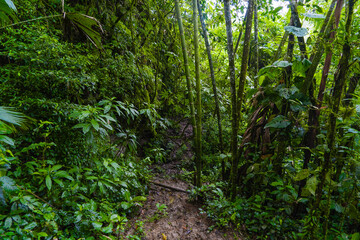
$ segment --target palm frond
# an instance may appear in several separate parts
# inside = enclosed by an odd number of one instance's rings
[[[23,127],[26,123],[28,118],[23,114],[19,112],[13,111],[13,109],[9,107],[0,106],[0,120],[11,124]]]

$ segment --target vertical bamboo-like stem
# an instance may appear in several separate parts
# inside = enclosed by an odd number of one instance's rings
[[[236,192],[236,186],[237,164],[237,143],[238,125],[237,102],[236,90],[235,75],[235,69],[233,49],[233,40],[231,19],[230,4],[230,0],[224,0],[224,12],[226,25],[227,41],[227,47],[229,63],[230,83],[231,98],[232,112],[232,126],[231,147],[232,159],[231,178],[232,198],[235,198]]]
[[[202,160],[201,131],[201,118],[202,114],[201,99],[201,90],[199,62],[199,52],[198,35],[197,4],[197,0],[192,0],[193,14],[194,37],[195,64],[196,91],[197,96],[196,101],[196,126],[197,130],[196,141],[196,154],[195,158],[196,164],[196,171],[194,175],[194,182],[195,186],[200,187],[201,185],[201,178]]]
[[[282,39],[279,44],[278,48],[273,59],[273,62],[277,61],[280,57],[281,56],[282,48],[285,44],[287,37],[288,39],[289,34],[286,30],[283,35]]]
[[[308,70],[307,70],[305,79],[301,89],[302,93],[306,94],[311,86],[312,84],[314,75],[316,71],[318,65],[324,52],[324,46],[322,43],[328,36],[330,32],[331,28],[331,24],[330,24],[332,16],[333,11],[337,0],[332,0],[332,2],[327,13],[327,14],[317,38],[317,40],[314,46],[312,55],[310,57],[310,61],[312,61],[312,63]]]
[[[350,35],[350,31],[352,22],[354,6],[356,0],[349,0],[348,5],[348,14],[345,27],[345,35],[343,48],[342,52],[342,56],[339,62],[337,70],[334,77],[335,84],[332,95],[332,100],[331,109],[328,120],[328,124],[327,145],[329,150],[324,154],[324,158],[319,178],[319,183],[315,192],[316,198],[312,207],[312,211],[317,210],[319,206],[321,201],[326,180],[326,175],[331,172],[332,166],[331,157],[333,156],[334,152],[336,133],[336,125],[337,115],[339,111],[341,98],[343,91],[344,87],[349,64],[349,60],[351,56]],[[313,236],[315,229],[316,228],[312,227],[310,232]],[[318,211],[316,211],[315,216],[317,219],[318,215]],[[327,229],[325,229],[325,236],[327,232]],[[329,190],[327,194],[330,194]]]
[[[254,4],[254,0],[249,0],[248,3],[248,11],[249,13],[247,17],[245,33],[244,40],[244,44],[242,56],[241,69],[240,75],[239,84],[237,95],[237,114],[240,119],[240,114],[244,98],[243,97],[245,87],[245,83],[246,79],[248,62],[250,51],[251,34],[252,28],[253,12]]]
[[[309,128],[305,135],[304,140],[304,144],[308,148],[304,150],[304,160],[303,169],[307,169],[311,158],[311,151],[315,146],[315,141],[317,129],[318,125],[319,125],[318,120],[320,114],[320,110],[310,109],[309,113],[308,124]],[[339,22],[342,5],[343,0],[337,0],[336,9],[334,15],[328,23],[326,32],[330,33],[329,38],[330,42],[332,42],[335,36],[335,31],[330,32],[332,30],[337,28]],[[326,83],[326,78],[330,67],[331,61],[331,56],[328,51],[323,69],[322,78],[319,91],[317,102],[317,107],[320,108],[321,106],[322,98]],[[335,1],[333,1],[329,9],[327,16],[331,15],[332,12],[335,6]],[[301,191],[305,184],[305,180],[302,180],[299,185],[299,196],[301,195]],[[313,68],[311,66],[307,74],[314,74],[309,72]],[[320,47],[319,51],[323,52],[324,47]],[[319,58],[314,53],[313,56],[316,56],[315,59]],[[335,20],[335,25],[333,28],[333,23]],[[321,29],[325,29],[324,25]]]
[[[223,137],[222,132],[221,117],[220,113],[219,102],[216,84],[215,76],[212,57],[208,34],[203,16],[199,0],[197,0],[197,5],[201,23],[203,34],[204,39],[207,53],[209,64],[211,80],[212,80],[212,84],[214,96],[215,106],[215,111],[217,118],[218,127],[219,133],[219,148],[221,153],[223,153]],[[225,163],[223,159],[222,164],[222,173],[223,181],[225,178]]]
[[[247,19],[249,9],[247,9],[241,28],[236,44],[234,52],[233,51],[234,57],[236,56],[240,41],[242,36],[243,30],[245,26]]]
[[[254,87],[257,88],[258,86],[258,80],[257,76],[259,69],[259,51],[258,26],[258,11],[257,13],[258,7],[258,0],[254,0],[254,38],[255,52],[254,56],[255,60],[255,70]]]
[[[246,79],[247,72],[248,62],[250,51],[251,34],[252,28],[254,1],[250,0],[248,2],[248,13],[244,38],[244,43],[242,57],[240,77],[239,81],[239,85],[237,95],[236,113],[237,117],[236,126],[236,132],[238,131],[240,118],[241,118],[241,112],[242,106],[244,99],[244,94]],[[236,182],[237,178],[236,174],[239,160],[238,154],[236,154],[233,164],[233,169],[234,167],[232,178],[233,176],[232,182],[233,186],[232,187],[232,196],[235,197],[236,193]]]
[[[196,141],[197,131],[195,115],[194,101],[193,100],[191,83],[190,78],[189,66],[185,38],[184,32],[180,10],[179,1],[175,0],[175,9],[178,23],[179,27],[180,35],[181,39],[182,51],[183,54],[185,71],[186,79],[188,94],[190,106],[191,116],[191,120],[193,128],[193,136],[195,136],[194,140],[196,151],[197,153],[197,146]]]

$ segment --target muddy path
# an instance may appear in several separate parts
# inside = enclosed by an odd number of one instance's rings
[[[171,160],[168,163],[152,166],[154,176],[151,183],[149,193],[146,201],[136,217],[130,221],[130,229],[126,235],[132,234],[136,231],[134,222],[143,222],[143,235],[142,240],[187,240],[185,239],[200,240],[204,239],[211,240],[220,240],[243,239],[240,234],[230,229],[225,230],[213,228],[214,224],[211,220],[207,218],[206,213],[201,213],[200,209],[201,205],[190,201],[188,193],[153,184],[158,183],[184,190],[192,188],[187,182],[179,179],[182,173],[182,169],[184,162],[189,160],[192,156],[192,154],[188,140],[192,130],[188,124],[180,124],[178,132],[172,134],[182,134],[182,136],[178,141],[173,151],[170,155]],[[182,152],[180,161],[175,159],[177,149],[184,148],[184,144],[187,150]]]

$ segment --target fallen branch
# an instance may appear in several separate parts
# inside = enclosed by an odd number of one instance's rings
[[[151,181],[149,182],[151,183],[158,186],[169,189],[176,191],[186,193],[190,193],[186,190],[175,187],[170,186],[162,183]]]

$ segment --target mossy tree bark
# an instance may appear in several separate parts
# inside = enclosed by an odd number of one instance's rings
[[[175,8],[180,34],[181,40],[182,50],[184,61],[185,72],[187,87],[190,106],[191,118],[191,120],[193,128],[194,144],[196,149],[196,154],[198,154],[197,137],[197,127],[195,115],[194,100],[193,100],[191,83],[190,76],[188,58],[187,54],[187,50],[184,32],[181,15],[180,10],[179,1],[175,0]]]
[[[342,56],[339,62],[335,76],[334,80],[335,84],[332,94],[331,106],[331,110],[328,117],[327,142],[328,151],[325,152],[320,174],[319,179],[319,183],[316,189],[315,195],[316,197],[312,207],[312,213],[315,214],[315,219],[317,219],[319,215],[319,211],[318,209],[322,198],[326,180],[326,176],[330,173],[331,175],[333,166],[331,159],[334,155],[335,151],[334,151],[336,135],[336,122],[344,87],[349,65],[349,60],[351,56],[350,35],[350,31],[353,17],[354,7],[356,0],[349,0],[348,5],[348,11],[346,23],[345,28],[345,34],[343,47],[342,52]],[[316,230],[315,224],[310,230],[311,237],[314,237]],[[325,231],[324,235],[326,236],[327,232],[327,227],[323,230]],[[327,190],[327,195],[331,194],[331,190]]]
[[[255,52],[254,56],[255,62],[255,70],[254,87],[257,88],[259,83],[258,80],[257,76],[259,69],[259,45],[258,22],[258,11],[257,13],[258,7],[258,0],[254,0],[254,38]]]
[[[235,73],[235,69],[233,49],[233,39],[232,30],[231,17],[230,4],[230,0],[224,0],[224,12],[226,25],[227,43],[227,47],[229,63],[230,83],[231,98],[232,114],[232,127],[231,144],[232,162],[231,175],[232,197],[235,198],[236,192],[236,185],[237,163],[237,147],[238,143],[237,139],[238,131],[238,125],[237,102],[236,90]]]
[[[223,138],[221,120],[221,116],[220,112],[219,101],[216,84],[215,76],[212,57],[209,39],[208,37],[208,33],[206,27],[205,21],[203,17],[201,6],[199,0],[197,0],[197,5],[200,18],[201,25],[207,53],[209,63],[210,73],[212,84],[214,96],[215,106],[215,111],[217,118],[218,127],[219,141],[219,148],[221,153],[223,153]],[[225,179],[225,163],[223,159],[222,164],[222,175],[224,181]]]
[[[202,130],[201,121],[202,116],[201,95],[201,89],[200,74],[199,51],[198,34],[197,5],[197,0],[192,0],[193,16],[194,38],[195,63],[195,70],[196,88],[196,92],[197,96],[196,101],[196,133],[197,131],[196,140],[196,153],[195,157],[196,165],[196,170],[194,176],[194,182],[195,186],[200,187],[201,185],[202,158],[201,134],[202,133],[201,128]]]
[[[314,105],[315,103],[318,109],[309,109],[308,126],[308,130],[304,136],[303,142],[306,147],[304,150],[304,158],[303,169],[307,169],[312,156],[311,151],[315,146],[315,140],[319,124],[318,120],[320,113],[320,109],[323,97],[323,93],[325,90],[326,80],[329,70],[331,63],[331,56],[332,54],[330,49],[328,49],[328,53],[325,59],[324,68],[323,66],[322,78],[318,95],[317,102],[312,101]],[[343,3],[343,0],[337,0],[335,12],[331,18],[330,16],[334,10],[335,6],[336,0],[333,0],[328,11],[325,21],[321,29],[320,34],[330,41],[331,43],[335,37],[336,32],[333,30],[336,30],[338,26],[340,18],[340,15]],[[306,80],[307,78],[312,79],[315,73],[316,68],[313,67],[314,64],[318,66],[320,59],[323,54],[325,48],[322,43],[318,42],[315,44],[317,52],[312,53],[311,59],[313,59],[313,62],[308,71],[305,81],[313,81],[311,80]],[[302,189],[305,185],[306,180],[305,179],[301,181],[300,180],[298,194],[300,198]],[[310,96],[311,100],[314,96]],[[311,87],[312,89],[315,87]]]

